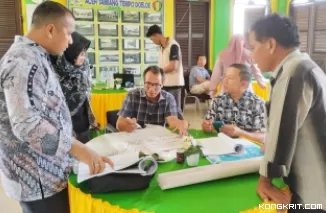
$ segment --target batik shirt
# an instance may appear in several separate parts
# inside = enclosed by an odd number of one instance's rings
[[[8,51],[2,58],[0,62],[0,141],[0,171],[2,183],[5,190],[10,197],[19,201],[33,201],[52,196],[61,191],[67,187],[67,182],[71,169],[72,159],[67,153],[71,149],[72,141],[72,128],[69,110],[65,103],[64,97],[57,78],[51,66],[49,56],[44,49],[32,41],[24,37],[15,37],[15,42]]]
[[[259,131],[265,128],[265,112],[264,101],[250,91],[246,90],[238,101],[238,102],[234,101],[230,95],[226,93],[222,95],[218,96],[214,98],[211,106],[206,116],[206,120],[217,121],[224,121],[225,124],[236,124],[240,128],[251,132],[255,131]]]

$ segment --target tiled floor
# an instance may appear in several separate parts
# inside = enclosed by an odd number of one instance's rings
[[[190,128],[197,129],[201,128],[201,125],[203,117],[204,117],[207,110],[207,104],[202,103],[204,104],[200,104],[201,112],[196,111],[195,106],[194,104],[187,104],[185,108],[185,117],[190,123]],[[15,201],[7,197],[2,187],[2,185],[0,185],[0,204],[1,208],[0,212],[3,213],[20,213],[22,212],[18,203]]]

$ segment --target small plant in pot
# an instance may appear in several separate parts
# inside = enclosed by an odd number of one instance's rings
[[[187,142],[188,146],[187,146],[185,151],[184,153],[188,166],[196,166],[198,165],[200,156],[202,152],[201,150],[201,146],[196,144],[196,141],[192,139],[190,142]]]
[[[120,78],[116,78],[114,81],[116,88],[116,89],[120,89],[121,87],[122,79]]]

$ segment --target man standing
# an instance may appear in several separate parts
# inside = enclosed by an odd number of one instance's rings
[[[173,39],[168,37],[164,37],[161,28],[157,25],[152,25],[148,30],[146,37],[150,38],[155,44],[160,45],[159,60],[159,67],[162,68],[165,74],[165,80],[163,90],[171,93],[176,99],[177,107],[181,109],[181,97],[182,89],[184,85],[184,80],[182,60],[181,53],[180,45]]]
[[[281,204],[299,204],[303,206],[295,205],[296,209],[288,208],[290,213],[326,212],[326,132],[326,83],[326,74],[310,58],[307,54],[301,53],[298,48],[300,42],[297,27],[290,19],[273,13],[255,23],[250,34],[250,42],[253,48],[252,57],[262,71],[272,71],[270,101],[266,105],[268,127],[265,142],[265,155],[260,170],[260,175],[257,191],[261,198],[265,200],[272,200]],[[272,179],[282,177],[288,185],[293,197],[272,185]],[[322,210],[309,210],[310,204],[322,204]]]
[[[12,198],[20,202],[23,213],[69,213],[69,207],[67,181],[71,171],[72,161],[71,155],[88,164],[91,173],[97,173],[103,171],[106,162],[112,165],[109,159],[100,156],[79,142],[72,138],[72,127],[69,110],[66,104],[60,85],[51,65],[49,55],[62,55],[64,51],[72,41],[71,35],[75,29],[75,21],[70,11],[60,4],[50,1],[45,1],[36,8],[32,18],[32,24],[31,29],[25,37],[17,36],[14,43],[0,61],[0,169],[1,179],[6,193]]]

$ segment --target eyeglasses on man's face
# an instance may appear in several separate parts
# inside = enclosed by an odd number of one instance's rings
[[[157,84],[156,82],[155,84],[148,82],[146,82],[144,83],[145,89],[151,89],[152,88],[156,90],[160,90],[162,86],[161,84]]]

